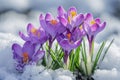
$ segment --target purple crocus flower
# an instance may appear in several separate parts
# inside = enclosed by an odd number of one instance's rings
[[[17,70],[21,72],[23,72],[23,69],[25,65],[29,64],[36,63],[43,58],[43,57],[45,53],[45,52],[40,50],[36,51],[35,52],[35,47],[36,45],[30,43],[32,42],[28,41],[24,43],[23,47],[22,47],[18,44],[16,44],[16,43],[12,45],[13,55],[13,59],[17,62],[16,67]]]
[[[49,43],[51,48],[53,42],[56,37],[57,36],[65,31],[67,29],[62,25],[64,24],[60,23],[59,19],[55,18],[53,18],[53,16],[49,13],[48,12],[45,16],[45,18],[41,13],[40,18],[40,23],[43,28],[49,35]]]
[[[70,9],[66,12],[62,6],[59,6],[58,9],[58,15],[60,20],[63,25],[64,23],[64,27],[65,25],[67,29],[68,28],[71,32],[74,28],[79,27],[80,27],[84,20],[84,15],[82,14],[77,14],[77,11],[75,7],[68,8]]]
[[[103,22],[103,24],[99,18],[94,19],[92,15],[93,14],[87,13],[85,16],[85,20],[83,26],[84,29],[86,33],[89,43],[89,50],[91,54],[92,43],[94,39],[94,38],[96,35],[98,33],[104,29],[106,25],[106,22]]]
[[[36,29],[30,22],[27,27],[27,32],[28,36],[25,35],[21,32],[19,32],[19,34],[22,39],[26,41],[30,41],[34,44],[36,44],[36,43],[41,45],[47,41],[48,37],[46,33],[41,26],[40,28],[39,26],[39,29]]]
[[[65,64],[67,61],[67,59],[71,50],[78,47],[80,44],[82,40],[82,36],[83,37],[85,33],[83,29],[82,30],[81,26],[83,23],[84,19],[84,15],[82,14],[77,14],[77,11],[75,7],[72,7],[66,12],[62,6],[59,6],[58,9],[58,17],[60,21],[67,29],[67,30],[66,32],[62,34],[57,38],[58,42],[63,49],[64,49],[65,53],[64,56],[65,54],[64,58]]]
[[[71,50],[77,48],[79,46],[80,46],[82,39],[83,35],[82,31],[78,28],[77,27],[74,31],[70,32],[70,30],[68,30],[64,33],[57,37],[57,40],[61,47],[63,48],[64,52],[64,62],[66,63],[70,52]]]

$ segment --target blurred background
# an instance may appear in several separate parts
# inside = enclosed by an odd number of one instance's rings
[[[57,9],[59,5],[63,6],[67,11],[69,8],[69,7],[74,6],[76,7],[79,13],[85,13],[89,12],[95,15],[93,16],[96,17],[100,17],[102,20],[107,22],[107,26],[106,27],[99,35],[100,36],[95,36],[97,37],[96,40],[97,42],[101,42],[103,40],[111,39],[115,38],[115,43],[118,45],[120,45],[120,40],[119,42],[120,36],[120,0],[0,0],[0,33],[11,33],[18,36],[18,32],[21,31],[25,32],[26,31],[26,27],[28,23],[32,23],[37,27],[39,27],[39,17],[40,13],[46,14],[44,13],[49,12],[50,12],[54,15],[58,14],[57,13]]]

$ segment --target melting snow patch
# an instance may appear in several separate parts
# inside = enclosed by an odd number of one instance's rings
[[[115,68],[114,68],[110,70],[97,70],[94,76],[95,80],[120,80],[120,72]]]

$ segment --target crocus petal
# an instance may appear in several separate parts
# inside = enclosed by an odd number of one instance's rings
[[[40,19],[40,23],[42,28],[46,31],[47,31],[47,25],[45,21],[46,20]]]
[[[87,13],[86,15],[85,13],[85,22],[90,23],[93,19],[93,17],[91,13]]]
[[[59,6],[58,9],[58,15],[60,16],[64,16],[64,15],[66,12],[62,6]]]
[[[48,25],[47,23],[48,27],[46,31],[53,37],[55,37],[57,33],[57,28],[59,25],[60,24],[54,25],[48,23]]]
[[[89,24],[85,23],[83,24],[83,28],[86,33],[87,34],[91,35],[91,26],[90,28]]]
[[[72,23],[73,24],[75,24],[72,26],[78,26],[78,27],[83,23],[84,19],[84,15],[82,14],[81,14],[77,15],[77,16],[73,18]]]
[[[74,31],[73,33],[72,31],[72,40],[75,41],[81,39],[84,35],[84,33],[78,28],[77,27]]]
[[[45,17],[45,21],[51,21],[53,18],[51,14],[52,13],[47,13]]]
[[[80,45],[81,41],[82,40],[79,40],[73,43],[70,43],[69,40],[65,39],[61,41],[59,42],[61,43],[59,43],[63,49],[67,51],[71,51],[71,50],[76,48]]]
[[[43,14],[40,14],[39,19],[40,20],[44,20],[45,16],[44,18]]]
[[[47,41],[48,37],[47,32],[46,34],[45,30],[41,27],[39,28],[40,36],[39,40],[41,44],[42,44]]]
[[[29,58],[31,58],[35,51],[35,45],[34,45],[30,43],[32,42],[28,41],[24,43],[22,50],[23,53],[27,53],[29,56]]]
[[[99,25],[100,26],[99,31],[101,31],[105,28],[106,24],[106,22],[104,22]]]
[[[94,32],[98,30],[99,26],[98,24],[95,24],[91,26],[91,31]]]
[[[27,25],[27,31],[28,35],[31,35],[31,29],[35,27],[30,23]]]
[[[104,22],[100,24],[94,24],[91,29],[92,30],[91,34],[92,32],[92,35],[95,35],[104,29],[106,25],[106,22]]]
[[[67,26],[68,22],[65,18],[62,17],[58,17],[60,21],[62,24],[62,25]]]
[[[95,21],[97,24],[101,24],[101,20],[98,18],[96,18]]]
[[[22,50],[21,46],[15,43],[15,44],[12,45],[12,49],[15,56],[16,55],[20,57],[22,57]]]
[[[39,20],[40,18],[40,23],[42,28],[43,28],[48,34],[50,30],[48,29],[49,27],[47,25],[43,15],[41,13]]]
[[[21,32],[19,32],[19,36],[24,40],[26,41],[30,41],[30,38],[26,36]]]
[[[32,61],[37,62],[43,58],[45,54],[45,51],[40,51],[40,50],[36,52],[32,57]]]
[[[58,28],[56,28],[56,36],[60,34],[65,32],[66,31],[66,27],[62,25],[59,24]]]
[[[50,18],[51,15],[49,13],[47,14],[46,15],[46,19],[47,21],[44,20],[42,15],[41,14],[40,21],[41,27],[48,33],[53,36],[57,35],[55,34],[56,28],[57,25],[53,25],[49,23],[49,20],[53,18]]]
[[[58,35],[60,36],[56,36],[58,37],[56,38],[58,42],[59,42],[66,37],[62,34]]]
[[[103,22],[100,26],[100,28],[104,29],[106,25],[106,22]]]
[[[31,40],[30,41],[32,44],[39,43],[39,41],[38,37],[32,37],[30,38]]]
[[[71,7],[70,9],[69,7],[68,14],[69,16],[73,17],[77,15],[77,11],[75,7]],[[73,13],[73,14],[72,15],[72,13]]]

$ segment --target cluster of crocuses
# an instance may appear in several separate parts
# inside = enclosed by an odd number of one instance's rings
[[[16,69],[20,71],[22,71],[25,65],[32,64],[37,64],[39,60],[43,59],[44,55],[46,55],[46,53],[44,49],[42,48],[44,43],[49,42],[49,48],[53,48],[51,47],[55,45],[52,45],[55,40],[57,40],[58,43],[61,47],[64,53],[64,55],[63,59],[65,64],[67,64],[67,61],[70,54],[72,50],[76,48],[80,45],[82,41],[84,36],[88,36],[87,37],[89,44],[89,53],[91,53],[92,46],[92,42],[93,42],[96,35],[98,33],[104,29],[106,25],[106,22],[101,22],[99,18],[94,19],[92,15],[93,14],[88,13],[84,14],[82,13],[78,13],[75,7],[70,7],[68,11],[65,11],[63,7],[59,6],[58,9],[58,15],[55,17],[53,17],[51,13],[47,13],[46,15],[40,14],[39,20],[40,22],[40,26],[38,29],[34,27],[30,22],[27,27],[27,35],[25,35],[21,32],[19,32],[19,35],[25,42],[23,46],[21,46],[18,44],[13,44],[12,48],[14,57],[13,57],[16,61]]]

